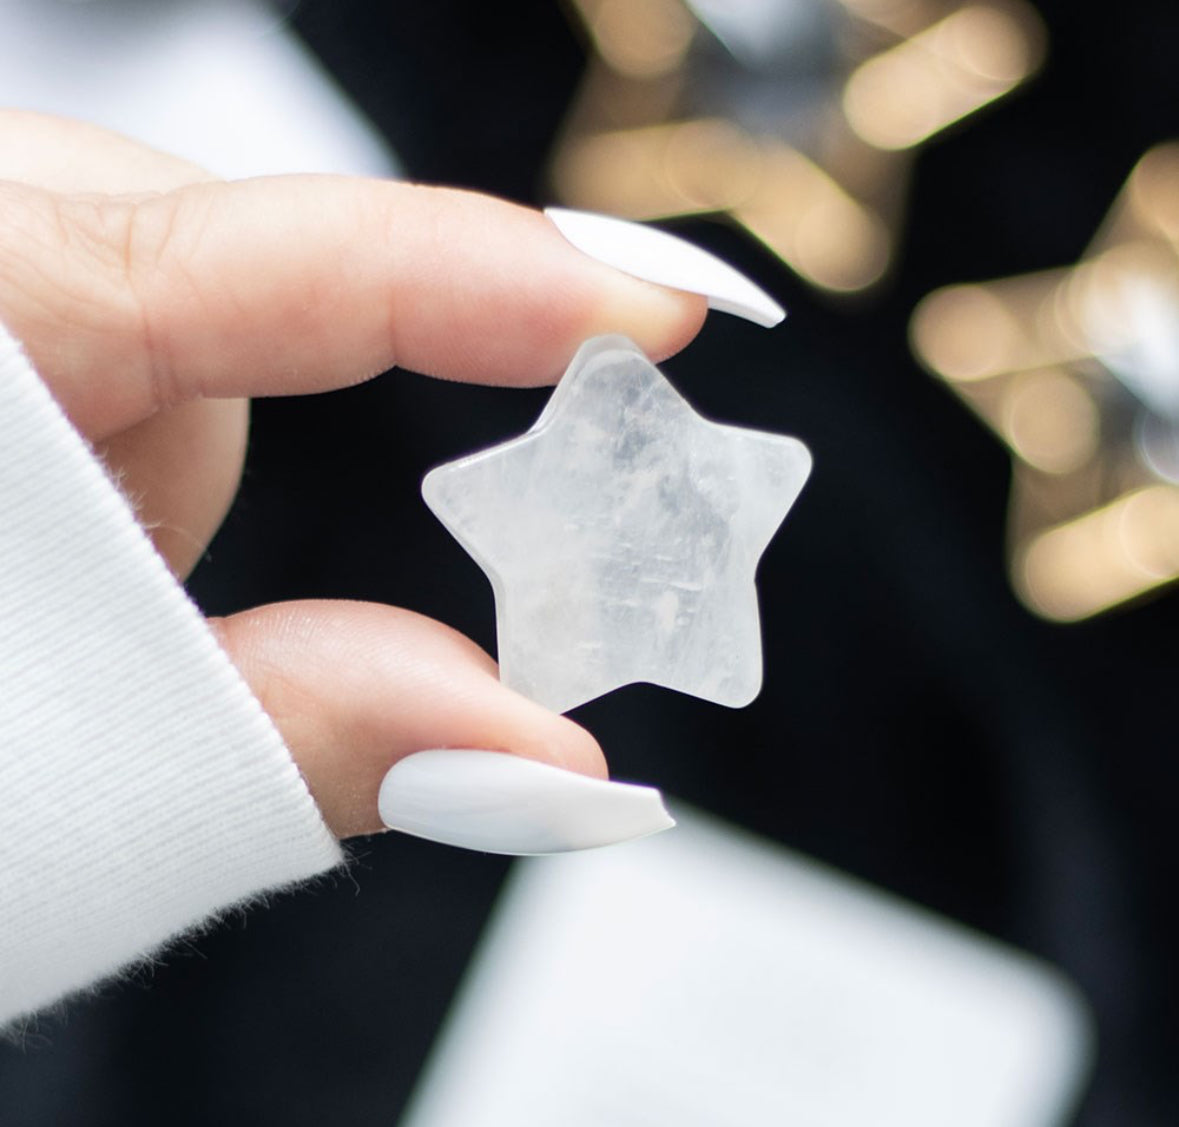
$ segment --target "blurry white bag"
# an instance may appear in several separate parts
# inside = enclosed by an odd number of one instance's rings
[[[0,0],[0,106],[46,111],[98,123],[195,162],[217,175],[232,178],[286,172],[326,172],[380,175],[396,174],[396,162],[377,134],[285,24],[278,9],[259,0]]]
[[[1091,1046],[1089,1014],[1074,987],[1045,965],[790,852],[676,807],[679,828],[630,845],[519,863],[407,1117],[405,1127],[762,1127],[1049,1127],[1064,1120],[1088,1071]]]

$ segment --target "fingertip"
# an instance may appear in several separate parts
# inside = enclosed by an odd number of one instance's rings
[[[708,312],[707,301],[701,296],[671,289],[631,277],[604,266],[602,270],[611,276],[601,285],[597,301],[588,308],[574,347],[593,337],[605,334],[620,334],[629,338],[655,363],[681,351],[700,331]]]
[[[523,386],[557,383],[578,348],[589,338],[610,333],[629,337],[654,361],[662,360],[684,348],[700,331],[708,312],[708,296],[648,280],[593,256],[569,240],[548,214],[489,197],[447,189],[419,188],[435,209],[438,228],[478,253],[482,266],[464,309],[464,332],[432,333],[429,341],[437,350],[421,370],[458,379]],[[431,313],[418,308],[419,323]],[[441,348],[453,350],[438,363]],[[425,351],[415,346],[414,360]]]
[[[566,716],[550,709],[502,683],[495,663],[489,661],[485,667],[470,667],[464,675],[463,708],[470,711],[471,724],[452,731],[451,746],[480,746],[538,761],[595,778],[609,779],[609,772],[605,753],[595,737],[586,729]]]
[[[605,754],[597,740],[584,728],[568,718],[528,701],[529,708],[536,710],[537,721],[520,731],[526,733],[534,731],[537,735],[529,735],[523,743],[505,750],[543,761],[558,767],[595,778],[609,779],[609,772]]]
[[[567,360],[586,339],[603,334],[620,334],[630,338],[655,362],[675,354],[691,342],[703,326],[709,307],[707,296],[648,280],[600,259],[571,242],[552,219],[551,213],[545,213],[541,224],[547,237],[556,239],[552,246],[563,273],[578,282],[565,290],[578,296],[572,307],[576,314],[565,328]]]
[[[613,286],[602,309],[595,311],[593,322],[585,337],[608,333],[621,332],[635,342],[653,362],[658,362],[679,352],[691,342],[702,328],[708,312],[708,300],[700,295],[672,289],[620,275],[624,284]]]

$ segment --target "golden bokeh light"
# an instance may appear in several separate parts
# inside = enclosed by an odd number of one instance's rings
[[[961,285],[938,290],[918,304],[911,323],[910,336],[916,350],[929,366],[948,379],[967,382],[987,378],[1018,366],[1014,361],[1024,343],[1024,335],[1016,319],[1002,299],[992,290],[978,285]]]
[[[629,0],[586,0],[584,7],[587,25],[602,58],[619,73],[632,78],[649,79],[667,74],[681,65],[690,46],[695,30],[694,22],[679,0],[653,0],[638,5]]]
[[[1130,494],[1070,522],[1042,533],[1033,539],[1022,556],[1017,582],[1026,601],[1048,617],[1063,621],[1078,621],[1132,599],[1179,577],[1179,489],[1158,484]]]
[[[1142,159],[1129,185],[1128,204],[1133,213],[1133,220],[1154,231],[1174,245],[1179,245],[1179,192],[1175,189],[1179,181],[1179,141],[1157,146]]]
[[[842,0],[843,5],[858,18],[902,38],[915,34],[937,20],[944,12],[944,7],[936,0]]]
[[[1136,166],[1085,256],[1075,267],[941,289],[922,300],[909,324],[912,348],[926,368],[943,379],[1007,444],[1015,464],[1007,528],[1013,585],[1030,609],[1052,620],[1073,621],[1107,610],[1179,578],[1179,352],[1179,159],[1179,145],[1169,143],[1150,150]]]
[[[761,155],[758,146],[740,131],[721,119],[702,119],[645,128],[607,132],[585,137],[569,147],[564,161],[556,171],[556,187],[569,206],[608,212],[625,218],[642,219],[726,210],[738,207],[755,193],[761,178]]]
[[[1081,468],[1096,452],[1099,434],[1099,416],[1093,397],[1080,381],[1061,369],[1047,369],[1018,374],[1004,389],[1001,402],[1001,421],[1016,454],[1031,466],[1050,474],[1066,474]]]
[[[764,0],[748,6],[689,0],[571,0],[593,48],[586,77],[554,154],[550,176],[558,198],[569,206],[642,220],[701,214],[724,215],[749,230],[807,282],[832,293],[856,292],[877,283],[888,271],[902,219],[903,195],[913,148],[1017,86],[1033,72],[1042,56],[1043,26],[1025,0],[818,0],[802,14],[794,0]]]
[[[889,256],[889,235],[882,222],[816,165],[800,153],[784,145],[767,145],[763,158],[764,173],[759,193],[733,210],[736,218],[803,277],[826,290],[852,293],[873,284],[885,270]],[[783,196],[792,199],[793,207],[785,210],[778,205]]]
[[[862,63],[850,76],[843,94],[843,109],[853,129],[867,143],[883,149],[896,150],[914,147],[943,129],[1009,92],[1036,69],[1041,61],[1043,36],[1039,24],[1025,13],[977,3],[957,10],[918,34]]]

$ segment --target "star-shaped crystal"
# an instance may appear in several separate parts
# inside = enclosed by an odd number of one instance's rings
[[[798,439],[709,421],[695,412],[633,343],[620,336],[593,338],[580,349],[533,428],[516,439],[437,468],[425,477],[422,489],[427,504],[489,576],[495,595],[502,682],[556,711],[565,711],[630,682],[647,681],[736,708],[749,703],[761,689],[762,669],[759,615],[754,576],[759,559],[811,472],[811,455]]]

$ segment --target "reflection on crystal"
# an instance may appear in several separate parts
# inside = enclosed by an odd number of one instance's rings
[[[1008,444],[1015,458],[1009,528],[1013,581],[1028,605],[1045,616],[1065,620],[1083,619],[1179,577],[1179,390],[1179,143],[1154,148],[1138,163],[1084,259],[1074,268],[943,289],[928,296],[913,314],[910,339],[922,363],[945,380]]]
[[[640,220],[703,213],[727,214],[759,238],[801,276],[823,289],[845,293],[864,289],[882,278],[891,259],[909,161],[908,150],[1016,86],[1036,68],[1043,52],[1040,20],[1021,0],[607,0],[574,0],[596,51],[552,165],[553,183],[563,203]]]

